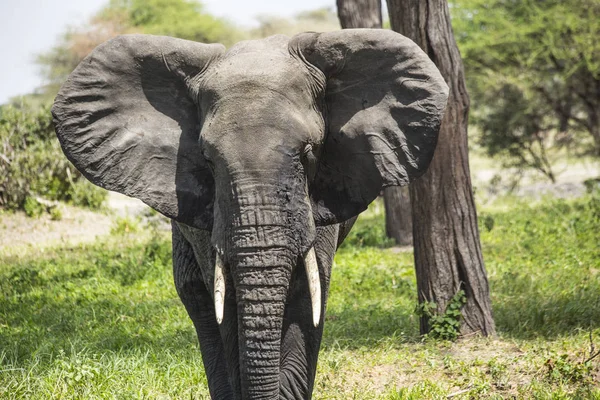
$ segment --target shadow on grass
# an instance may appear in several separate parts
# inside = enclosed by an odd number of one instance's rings
[[[188,319],[178,299],[168,300],[147,300],[142,302],[107,300],[88,301],[77,298],[50,298],[46,296],[39,299],[43,302],[25,300],[18,303],[2,303],[4,323],[7,327],[0,334],[0,349],[10,352],[23,361],[39,355],[52,355],[62,351],[66,352],[84,350],[94,353],[121,352],[136,349],[148,350],[169,348],[173,349],[196,348],[196,339],[192,324]]]
[[[529,205],[522,202],[514,204],[509,211],[500,211],[479,215],[489,220],[488,226],[480,226],[484,257],[489,274],[493,309],[498,331],[507,336],[523,339],[539,337],[551,339],[579,330],[600,328],[600,249],[598,242],[600,231],[600,197],[588,196],[573,200],[551,199],[536,205]]]
[[[171,276],[170,242],[151,242],[124,248],[111,248],[102,244],[69,249],[58,249],[50,256],[0,265],[0,351],[19,363],[26,363],[35,358],[50,361],[58,352],[85,351],[93,353],[120,352],[147,350],[151,353],[161,349],[188,349],[199,351],[193,327],[175,291]]]
[[[384,307],[372,306],[364,309],[345,308],[340,310],[327,312],[322,344],[323,348],[338,347],[353,349],[373,347],[383,342],[400,346],[404,344],[422,341],[418,329],[418,318],[411,307],[400,306],[396,307]]]
[[[535,295],[512,297],[500,295],[501,301],[493,301],[492,305],[498,333],[503,336],[518,339],[527,339],[542,338],[550,340],[582,330],[594,330],[600,328],[600,290],[595,286],[588,286],[583,290],[560,290],[554,296],[543,298]],[[422,338],[419,333],[419,318],[413,313],[415,304],[408,299],[401,301],[391,298],[388,303],[383,302],[364,307],[346,307],[330,309],[327,313],[323,341],[323,346],[340,346],[351,349],[374,346],[383,341],[389,342],[390,338],[397,345],[419,342]]]
[[[173,298],[155,300],[149,291],[145,300],[124,297],[108,299],[87,299],[76,294],[68,296],[51,296],[40,293],[34,298],[17,298],[12,301],[2,300],[3,329],[0,334],[0,348],[11,353],[22,361],[45,354],[51,356],[61,351],[84,349],[92,353],[119,352],[142,349],[155,352],[165,348],[198,351],[196,337],[192,325],[173,289]],[[541,301],[535,297],[515,298],[493,306],[499,334],[521,339],[540,337],[551,339],[580,330],[600,328],[600,292],[587,290]],[[413,312],[414,304],[390,301],[394,304],[379,302],[363,307],[349,306],[327,310],[323,348],[339,347],[353,349],[373,347],[383,342],[400,346],[404,344],[419,342],[418,318]]]
[[[587,330],[600,328],[600,282],[596,281],[585,280],[574,282],[557,277],[558,282],[554,282],[552,293],[544,293],[540,288],[534,288],[530,291],[512,294],[501,293],[493,294],[493,310],[498,332],[506,336],[521,339],[529,339],[539,337],[552,339],[581,330]],[[512,278],[511,284],[515,286],[531,286],[531,277],[521,276]],[[552,276],[546,278],[552,281]]]

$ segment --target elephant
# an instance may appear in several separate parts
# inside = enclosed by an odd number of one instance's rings
[[[119,36],[98,46],[75,68],[59,91],[52,108],[55,129],[65,155],[85,177],[98,186],[137,198],[172,220],[173,272],[176,290],[196,329],[212,399],[308,399],[312,397],[334,254],[357,218],[386,186],[405,185],[424,173],[432,159],[449,90],[437,67],[414,42],[390,30],[354,29],[323,33],[306,33],[240,42],[228,49],[219,44],[205,44],[170,37],[136,34]]]

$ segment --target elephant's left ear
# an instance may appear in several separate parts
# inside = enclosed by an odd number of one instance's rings
[[[52,109],[57,135],[67,157],[90,181],[102,187],[138,198],[168,217],[195,227],[208,229],[212,223],[212,208],[214,185],[212,175],[203,158],[198,140],[201,124],[197,102],[197,79],[210,63],[224,53],[224,46],[203,44],[174,38],[148,35],[123,35],[100,45],[78,65],[58,93]]]
[[[318,169],[310,188],[316,222],[321,225],[343,221],[363,211],[379,194],[383,187],[406,184],[424,173],[432,159],[448,95],[448,87],[435,65],[419,47],[406,37],[389,30],[354,29],[327,33],[303,33],[292,38],[289,45],[291,53],[296,54],[323,73],[326,81],[325,100],[327,131]]]

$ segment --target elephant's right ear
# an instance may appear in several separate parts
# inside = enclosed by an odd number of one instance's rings
[[[307,62],[313,75],[325,78],[324,102],[327,130],[315,178],[309,186],[316,223],[320,225],[343,222],[365,210],[370,202],[378,196],[382,188],[395,185],[405,185],[422,175],[432,159],[449,92],[448,87],[435,65],[423,51],[411,40],[393,31],[381,29],[349,29],[334,32],[298,34],[290,40],[290,51]]]
[[[111,40],[99,46],[79,64],[58,93],[52,109],[57,135],[67,157],[89,180],[101,187],[138,198],[168,217],[195,227],[208,229],[212,223],[213,179],[202,155],[198,140],[201,124],[196,98],[196,82],[207,66],[224,52],[224,46],[216,44],[210,45],[174,38],[146,35],[124,35]]]

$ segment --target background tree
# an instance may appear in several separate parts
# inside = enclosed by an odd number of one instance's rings
[[[579,154],[588,152],[600,157],[600,30],[600,2],[593,0],[508,1],[504,0],[454,0],[452,9],[453,23],[468,74],[468,83],[474,106],[473,121],[480,130],[480,143],[490,156],[501,156],[505,166],[523,166],[535,168],[553,181],[555,177],[551,169],[552,157],[559,150],[572,147]]]
[[[384,189],[383,194],[384,200],[386,228],[386,235],[400,245],[412,245],[413,241],[412,234],[412,218],[410,200],[407,187],[389,187]],[[337,8],[339,21],[343,29],[358,28],[382,28],[382,13],[381,0],[337,0]]]
[[[259,27],[251,30],[249,35],[253,38],[262,38],[277,34],[284,34],[290,36],[300,32],[312,31],[319,32],[326,32],[340,29],[339,22],[335,13],[329,8],[321,8],[319,9],[302,12],[291,18],[282,17],[270,15],[262,15],[258,17]]]
[[[170,36],[207,43],[219,42],[230,46],[245,35],[226,21],[205,13],[202,3],[192,0],[111,0],[108,5],[97,13],[86,27],[72,28],[64,34],[59,44],[49,51],[38,56],[37,62],[48,84],[43,90],[49,100],[53,98],[66,78],[86,55],[99,44],[119,34],[132,33],[143,33]]]
[[[382,28],[382,19],[381,0],[337,0],[337,8],[338,16],[342,29],[361,28]]]
[[[31,216],[38,215],[48,207],[54,207],[53,200],[64,201],[75,205],[98,209],[105,199],[107,192],[95,186],[82,176],[79,172],[65,157],[56,138],[49,106],[32,107],[22,103],[20,106],[6,105],[0,107],[0,212],[4,209],[12,210],[21,209]]]
[[[460,292],[464,292],[466,299],[462,312],[461,334],[479,332],[484,335],[494,334],[495,327],[491,312],[488,283],[482,256],[476,213],[470,178],[467,141],[467,122],[469,107],[469,100],[465,85],[462,61],[453,35],[447,0],[388,0],[391,25],[394,30],[412,39],[425,51],[438,67],[450,87],[450,95],[434,158],[427,172],[409,187],[414,220],[419,222],[413,225],[414,250],[419,302],[425,311],[431,311],[429,305],[434,302],[437,314],[442,314],[460,302]],[[428,333],[432,327],[431,312],[424,312],[421,318],[421,333]]]

